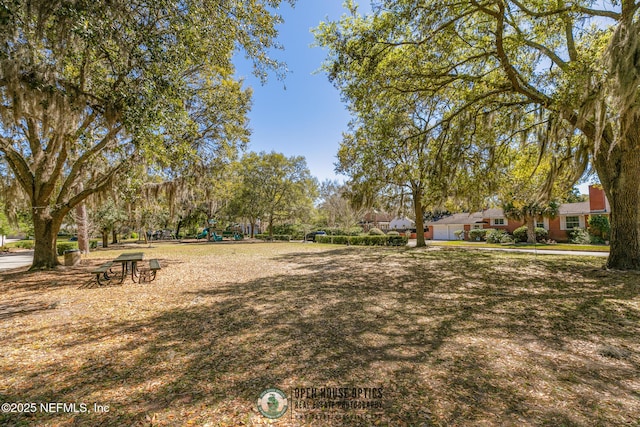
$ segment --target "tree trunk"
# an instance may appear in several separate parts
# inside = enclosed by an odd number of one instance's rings
[[[35,245],[33,261],[30,270],[39,270],[50,269],[60,265],[57,254],[57,235],[64,215],[61,215],[59,218],[51,216],[48,209],[36,208],[33,217]]]
[[[416,237],[417,240],[416,247],[425,247],[426,243],[424,235],[424,209],[422,203],[422,193],[421,189],[417,188],[413,190],[414,208],[415,213]]]
[[[112,230],[112,244],[118,244],[117,233],[115,226]]]
[[[108,246],[108,229],[103,229],[102,232],[102,244],[103,248],[107,248]]]
[[[177,240],[180,233],[180,230],[183,222],[182,218],[178,221],[175,234],[175,237]]]
[[[640,120],[627,132],[625,141],[620,141],[610,150],[601,147],[595,158],[595,166],[611,207],[611,213],[610,254],[606,264],[607,268],[619,270],[640,270],[640,124]]]
[[[537,238],[535,230],[535,219],[533,216],[529,216],[525,218],[525,220],[527,228],[527,243],[531,243],[534,244],[537,242]]]
[[[90,249],[89,235],[88,231],[87,216],[86,204],[82,203],[76,206],[76,221],[78,237],[78,248],[82,254],[88,254]]]
[[[82,254],[88,254],[90,250],[89,234],[88,229],[88,218],[87,213],[86,206],[84,202],[78,204],[75,209],[76,213],[76,223],[77,227],[78,247]],[[84,186],[81,181],[77,187],[77,192],[80,192],[84,190]]]

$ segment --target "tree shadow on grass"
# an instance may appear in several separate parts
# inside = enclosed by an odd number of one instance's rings
[[[154,423],[172,425],[213,422],[223,425],[256,424],[264,419],[256,410],[256,399],[263,390],[275,386],[287,391],[297,387],[383,387],[382,425],[596,425],[619,425],[639,418],[638,384],[630,379],[640,374],[638,343],[640,313],[632,301],[638,295],[637,285],[624,277],[599,276],[580,269],[580,261],[562,271],[557,260],[543,260],[534,266],[518,257],[506,257],[510,266],[495,265],[497,257],[449,252],[418,253],[400,250],[341,249],[318,253],[297,253],[274,257],[287,271],[277,275],[179,291],[190,302],[140,320],[74,326],[73,339],[57,343],[49,352],[82,355],[78,359],[40,360],[38,369],[24,379],[21,366],[3,367],[8,378],[15,379],[11,391],[0,396],[2,401],[95,402],[111,406],[108,413],[1,415],[3,423],[66,423],[70,425],[130,425]],[[625,356],[617,359],[600,355],[597,348],[603,343],[626,348]],[[65,334],[70,325],[53,325],[43,334]],[[278,425],[305,425],[302,421],[285,418]],[[358,420],[337,425],[362,425]],[[521,277],[513,273],[525,269]]]

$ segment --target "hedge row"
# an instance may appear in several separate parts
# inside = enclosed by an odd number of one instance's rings
[[[62,242],[57,242],[57,254],[61,257],[65,251],[78,249],[78,242],[70,242],[64,241]],[[34,249],[35,245],[34,240],[21,240],[12,245],[15,247],[26,249]],[[90,241],[90,249],[96,249],[98,246],[98,240],[92,239]]]
[[[404,246],[408,244],[408,239],[406,236],[392,235],[372,235],[350,236],[326,236],[316,235],[316,242],[321,243],[346,244],[353,245],[378,246]]]
[[[264,240],[268,240],[287,241],[294,240],[296,236],[288,235],[277,235],[269,236],[268,234],[264,233],[262,234],[256,234],[254,237],[257,239]],[[301,235],[298,239],[302,239]]]

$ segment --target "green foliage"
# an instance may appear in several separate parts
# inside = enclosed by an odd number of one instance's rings
[[[607,215],[591,215],[588,222],[589,226],[589,231],[592,236],[599,238],[603,241],[608,240],[609,234],[611,229],[609,220]]]
[[[33,249],[35,245],[35,244],[34,240],[21,240],[14,243],[13,242],[13,246],[24,249]]]
[[[269,227],[269,234],[275,233],[273,227],[282,221],[290,222],[297,221],[306,221],[313,209],[313,201],[317,194],[317,181],[311,176],[304,157],[299,156],[287,157],[280,153],[250,152],[245,155],[237,165],[238,179],[229,210],[234,217],[244,217],[254,224],[260,217]]]
[[[378,228],[374,227],[369,230],[368,234],[372,236],[378,236],[386,234],[381,230]]]
[[[259,0],[248,2],[220,2],[216,0],[138,2],[115,0],[108,2],[40,2],[12,1],[2,5],[3,16],[12,18],[0,22],[0,86],[2,133],[0,158],[6,159],[11,171],[5,175],[19,184],[32,205],[33,221],[38,223],[37,231],[57,227],[72,209],[93,194],[104,193],[118,180],[121,187],[129,187],[128,174],[138,166],[165,179],[176,175],[191,176],[195,158],[202,157],[228,162],[248,140],[247,114],[250,106],[251,91],[235,80],[233,58],[239,49],[254,63],[256,73],[263,77],[268,70],[284,71],[283,64],[269,58],[281,17],[274,12],[282,0]],[[33,268],[53,268],[57,263],[51,240],[56,231],[38,236]]]
[[[464,238],[465,229],[461,229],[459,230],[454,231],[454,235],[460,240],[463,240]]]
[[[512,236],[508,234],[504,234],[500,239],[500,243],[505,244],[509,244],[514,243],[514,240]]]
[[[361,235],[359,236],[316,236],[316,242],[321,243],[345,244],[349,245],[370,246],[406,246],[408,242],[408,236],[392,235]]]
[[[389,236],[400,236],[400,233],[397,231],[392,230],[392,231],[387,232],[386,235]]]
[[[516,242],[525,242],[528,240],[527,231],[527,226],[523,225],[513,231],[513,237]],[[535,227],[536,238],[538,242],[540,242],[548,238],[548,232],[545,228]]]
[[[561,1],[557,3],[537,1],[487,1],[390,0],[375,3],[374,13],[362,17],[350,1],[350,12],[335,22],[322,22],[315,31],[316,40],[330,52],[323,67],[356,116],[338,155],[341,170],[351,174],[354,183],[406,181],[397,179],[424,169],[434,174],[417,180],[430,184],[428,195],[457,194],[458,188],[468,193],[473,184],[485,186],[477,194],[494,195],[497,183],[509,193],[501,197],[501,204],[512,203],[510,216],[523,217],[539,214],[539,208],[554,198],[561,199],[592,164],[610,198],[611,206],[631,206],[611,218],[621,244],[613,244],[607,266],[620,269],[640,269],[640,195],[638,191],[640,164],[629,152],[629,147],[637,147],[640,140],[637,130],[640,111],[640,75],[637,71],[640,31],[637,1]],[[435,150],[408,149],[415,161],[407,161],[402,150],[418,135],[425,141],[437,141]],[[420,162],[434,153],[443,154],[443,161]],[[476,179],[481,171],[488,171],[486,180]],[[504,167],[504,154],[515,161]],[[518,165],[519,153],[528,158]]]
[[[89,241],[89,245],[90,249],[97,249],[98,245],[98,240],[94,239],[92,239]]]
[[[338,228],[325,228],[325,232],[326,231],[328,235],[339,236],[357,236],[363,233],[362,227],[352,227],[348,229]]]
[[[569,232],[569,239],[570,243],[583,245],[587,245],[591,243],[591,237],[589,233],[586,229],[580,228],[575,228]]]
[[[57,242],[57,253],[59,256],[63,255],[65,251],[74,250],[74,249],[78,249],[78,245],[77,242]]]
[[[508,234],[505,230],[499,229],[487,229],[486,236],[486,241],[489,243],[502,243],[502,239],[506,236],[508,236]]]
[[[471,229],[469,232],[469,237],[473,240],[484,240],[486,236],[487,232],[488,229]]]
[[[256,239],[263,240],[268,240],[285,241],[289,241],[299,236],[289,235],[275,235],[275,234],[270,236],[268,233],[261,233],[254,236]]]
[[[343,234],[347,235],[352,234],[352,229],[360,229],[359,232],[363,232],[361,228],[356,225],[362,218],[366,210],[362,207],[356,207],[350,198],[351,192],[351,188],[345,184],[341,184],[336,181],[325,180],[320,187],[319,195],[321,200],[317,210],[318,214],[317,225],[323,228],[336,230],[335,234]],[[343,233],[337,230],[347,230]]]

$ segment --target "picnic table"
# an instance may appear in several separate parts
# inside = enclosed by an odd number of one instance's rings
[[[126,276],[130,273],[133,282],[136,283],[138,276],[139,272],[136,264],[144,259],[144,252],[132,252],[130,253],[123,253],[113,260],[113,263],[121,263],[122,267],[122,271],[120,283],[123,283]]]
[[[119,284],[123,283],[126,277],[130,274],[133,282],[136,283],[150,282],[156,279],[157,272],[161,270],[160,262],[156,259],[149,260],[148,267],[138,268],[138,263],[144,259],[144,253],[140,252],[131,252],[127,253],[123,253],[113,260],[105,263],[90,272],[96,275],[94,281],[101,286],[109,283],[114,279],[119,279]],[[117,272],[112,271],[112,266],[116,263],[121,263],[121,273],[118,278]]]

